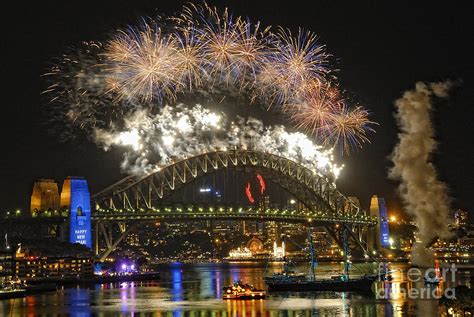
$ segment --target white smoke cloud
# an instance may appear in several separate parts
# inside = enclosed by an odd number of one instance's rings
[[[191,107],[180,104],[172,107],[168,106],[163,107],[158,114],[152,114],[147,110],[142,109],[125,118],[124,127],[120,129],[113,127],[109,130],[95,129],[93,138],[106,150],[113,146],[119,146],[126,151],[121,166],[126,172],[134,174],[147,174],[176,161],[215,150],[246,149],[256,149],[285,157],[300,163],[314,172],[331,178],[336,179],[342,167],[337,165],[333,161],[332,151],[315,144],[304,134],[287,132],[284,126],[265,126],[259,119],[236,117],[236,121],[230,121],[224,113],[214,113],[198,105]]]
[[[422,266],[429,266],[433,264],[433,253],[427,248],[436,237],[445,238],[450,236],[448,225],[450,221],[449,212],[450,201],[445,184],[437,179],[437,172],[430,160],[431,153],[436,149],[436,142],[434,138],[434,131],[430,116],[432,108],[430,96],[433,94],[438,97],[447,97],[452,83],[448,81],[428,85],[418,81],[415,90],[406,91],[403,96],[395,102],[396,110],[395,117],[401,131],[399,135],[399,142],[394,149],[391,159],[394,165],[389,173],[389,177],[401,181],[399,188],[407,212],[413,216],[418,227],[417,240],[413,246],[412,263]]]

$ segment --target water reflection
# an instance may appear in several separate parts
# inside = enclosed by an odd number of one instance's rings
[[[83,316],[95,315],[99,316],[124,315],[168,316],[172,317],[185,316],[195,317],[214,316],[218,317],[265,316],[378,316],[393,317],[410,315],[427,316],[436,316],[438,311],[437,301],[433,299],[410,299],[404,291],[415,289],[420,290],[426,288],[423,281],[412,282],[407,279],[405,266],[393,266],[401,270],[394,273],[392,282],[377,282],[374,290],[385,295],[385,299],[376,299],[374,294],[338,293],[331,292],[317,293],[284,293],[270,294],[267,300],[254,300],[242,301],[222,300],[222,287],[238,279],[254,284],[258,288],[266,287],[262,276],[278,269],[277,265],[268,267],[264,264],[239,263],[237,264],[214,264],[184,265],[180,264],[160,266],[161,276],[159,281],[96,285],[89,287],[64,288],[57,292],[0,302],[0,315],[11,316],[43,316],[60,315]],[[440,284],[429,289],[435,295],[441,295],[445,288],[467,283],[473,272],[458,272],[455,281],[447,279]],[[327,275],[339,269],[338,265],[321,264],[319,271]]]
[[[180,267],[175,267],[174,265],[171,269],[171,273],[172,279],[171,284],[172,282],[172,301],[178,302],[183,300],[183,292],[182,283],[183,285],[182,276],[182,272]]]

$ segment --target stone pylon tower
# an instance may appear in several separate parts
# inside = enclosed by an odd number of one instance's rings
[[[33,189],[31,197],[30,211],[33,217],[37,215],[37,214],[47,210],[59,210],[59,198],[58,185],[54,180],[50,179],[40,179],[34,183]]]
[[[70,176],[64,181],[62,189],[60,202],[61,208],[67,208],[69,211],[70,224],[69,231],[69,241],[72,243],[79,243],[85,245],[89,248],[92,248],[91,229],[91,217],[90,194],[88,188],[88,184],[86,179],[81,177],[74,177]]]
[[[382,249],[390,247],[389,240],[389,231],[388,216],[388,212],[386,207],[384,198],[373,195],[371,199],[370,208],[370,216],[377,217],[378,221],[376,226],[369,232],[368,247],[370,251],[375,250],[379,251]]]

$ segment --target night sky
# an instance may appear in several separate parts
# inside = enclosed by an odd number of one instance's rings
[[[250,17],[252,21],[260,20],[264,25],[281,25],[294,30],[301,27],[314,31],[334,56],[340,85],[351,99],[358,101],[373,112],[372,120],[379,123],[376,134],[371,135],[372,144],[367,145],[360,151],[340,160],[346,165],[338,182],[339,189],[347,195],[359,197],[366,209],[371,195],[376,194],[386,198],[390,210],[399,210],[400,206],[396,191],[397,184],[386,177],[390,162],[388,158],[396,142],[397,129],[393,117],[393,101],[401,96],[404,90],[412,89],[417,81],[439,81],[447,78],[463,80],[463,84],[452,92],[448,100],[436,102],[434,117],[439,148],[432,160],[439,169],[440,179],[448,183],[453,207],[474,211],[473,129],[471,124],[474,116],[473,25],[472,18],[473,6],[467,2],[436,4],[431,1],[402,2],[398,1],[280,1],[248,1],[208,1],[222,7],[227,6],[236,14]],[[51,2],[41,7],[25,6],[4,12],[8,17],[2,21],[4,57],[1,62],[4,85],[2,107],[2,150],[0,170],[1,182],[0,188],[1,212],[17,208],[28,209],[33,181],[39,178],[55,178],[60,184],[67,175],[81,175],[88,179],[91,192],[95,192],[125,176],[120,171],[121,154],[119,150],[104,152],[86,139],[60,143],[57,131],[46,124],[47,104],[40,94],[46,85],[41,77],[50,61],[65,52],[68,47],[78,46],[81,41],[105,39],[116,29],[136,22],[140,16],[154,16],[158,13],[170,14],[180,9],[184,1],[114,1],[113,3],[80,1],[55,2]]]

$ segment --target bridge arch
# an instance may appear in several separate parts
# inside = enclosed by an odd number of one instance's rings
[[[193,156],[161,168],[155,172],[140,178],[130,175],[91,197],[95,210],[92,217],[96,224],[96,252],[98,252],[98,234],[100,225],[107,245],[107,251],[101,256],[102,260],[108,255],[138,222],[161,220],[237,219],[244,220],[271,220],[289,222],[301,222],[312,225],[323,225],[337,242],[342,245],[341,238],[345,229],[349,232],[353,248],[361,249],[366,254],[361,227],[374,226],[377,220],[366,215],[337,189],[332,180],[317,171],[313,171],[287,158],[265,152],[253,150],[233,150],[229,151],[216,151]],[[163,200],[177,190],[197,179],[227,168],[256,169],[266,178],[271,180],[286,190],[306,206],[305,210],[293,211],[289,214],[285,211],[279,213],[267,210],[263,212],[257,208],[253,209],[213,208],[206,210],[202,208],[171,208],[163,205]],[[114,243],[111,234],[107,237],[104,225],[118,223],[121,235]]]
[[[360,214],[360,210],[336,188],[335,184],[327,177],[320,173],[312,171],[298,163],[283,157],[274,154],[252,150],[235,150],[231,151],[218,151],[206,153],[182,160],[162,168],[157,171],[142,178],[130,176],[105,189],[92,197],[97,213],[119,210],[131,213],[149,212],[159,207],[164,199],[178,189],[201,177],[215,172],[220,169],[231,168],[257,169],[263,173],[265,177],[270,179],[293,195],[306,206],[309,211],[308,217],[314,214],[323,213],[327,215],[340,216],[344,215],[356,217]]]

